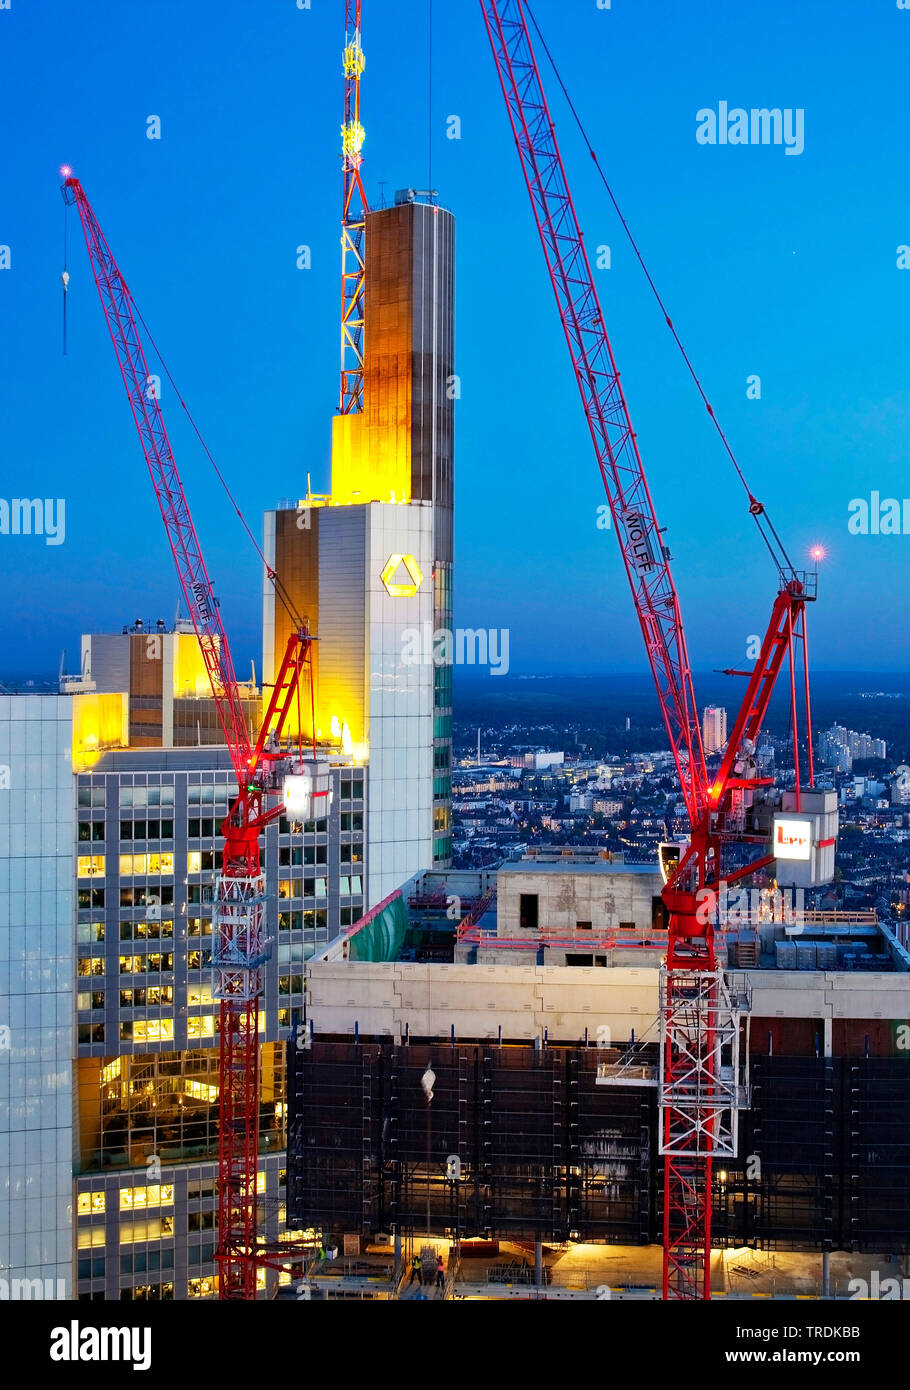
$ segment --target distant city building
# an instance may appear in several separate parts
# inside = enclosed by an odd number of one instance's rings
[[[884,740],[873,738],[870,734],[856,732],[836,724],[830,729],[819,734],[818,751],[819,759],[825,766],[841,772],[851,772],[854,759],[887,758],[887,746]]]
[[[872,778],[858,777],[854,777],[854,784],[855,794],[857,798],[867,797],[868,798],[877,798],[883,795],[885,788],[885,784]]]
[[[511,766],[537,772],[564,764],[565,756],[564,752],[550,752],[541,750],[537,752],[518,755],[511,759]]]
[[[759,768],[763,770],[773,768],[775,761],[775,752],[773,743],[766,741],[761,741],[758,746],[756,755]]]
[[[910,805],[910,767],[901,764],[897,769],[891,785],[891,802],[895,805]]]
[[[703,712],[703,733],[704,751],[708,756],[723,752],[727,742],[727,713],[725,708],[721,707],[707,706]]]

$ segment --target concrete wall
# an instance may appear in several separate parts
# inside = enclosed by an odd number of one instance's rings
[[[590,1039],[626,1041],[634,1028],[636,1040],[657,1041],[658,973],[656,966],[595,968],[471,965],[379,964],[313,960],[309,966],[308,1015],[317,1034],[353,1034],[355,1020],[362,1036],[402,1036],[407,1024],[412,1036],[448,1037],[453,1026],[457,1039],[496,1038],[500,1027],[504,1041],[540,1038],[546,1028],[551,1040],[578,1041],[588,1028]],[[745,972],[753,986],[753,1017],[910,1019],[910,976],[757,971]]]
[[[504,867],[500,872],[498,882],[498,934],[510,937],[528,935],[519,926],[520,898],[522,894],[538,894],[538,921],[541,932],[575,932],[579,921],[590,921],[592,934],[617,929],[622,922],[633,922],[637,928],[649,928],[652,922],[653,898],[661,892],[662,880],[657,870],[611,865],[605,862],[601,865],[554,865],[548,868],[521,865]]]
[[[753,1017],[777,1017],[873,1019],[910,1019],[910,975],[899,973],[870,974],[865,972],[836,973],[768,970],[748,972],[753,991]]]
[[[412,1037],[448,1037],[454,1025],[456,1038],[496,1038],[501,1026],[503,1040],[526,1040],[542,1037],[546,1028],[551,1039],[580,1040],[588,1029],[591,1040],[611,1036],[625,1041],[633,1028],[639,1038],[656,1015],[658,970],[652,969],[567,968],[353,963],[312,961],[309,967],[308,1015],[317,1033],[352,1034],[355,1020],[362,1035],[402,1037],[407,1024]]]

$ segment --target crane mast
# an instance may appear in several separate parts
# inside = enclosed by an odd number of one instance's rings
[[[758,777],[753,749],[785,656],[790,665],[797,809],[800,795],[794,648],[802,643],[808,716],[808,660],[804,604],[815,597],[814,577],[781,570],[781,585],[758,660],[748,677],[746,693],[719,771],[709,778],[677,592],[611,347],[534,52],[523,0],[481,0],[481,7],[508,114],[670,742],[691,829],[689,845],[668,876],[662,897],[669,911],[668,948],[660,985],[660,1151],[664,1158],[663,1220],[664,1298],[708,1299],[710,1291],[712,1161],[736,1155],[738,1113],[748,1098],[739,1061],[740,1016],[748,1007],[748,993],[726,978],[715,954],[716,913],[705,906],[722,888],[775,863],[760,802],[770,780]],[[750,496],[751,509],[757,517],[764,509]]]
[[[361,177],[362,151],[365,135],[360,119],[360,82],[366,64],[361,41],[361,0],[345,0],[346,12],[345,46],[343,57],[344,81],[344,121],[342,127],[342,238],[341,355],[340,414],[360,413],[363,408],[364,329],[365,307],[365,222],[368,205]]]
[[[292,762],[279,746],[304,673],[311,670],[312,637],[307,622],[299,620],[288,641],[256,743],[252,743],[218,603],[203,558],[140,337],[138,311],[79,180],[69,174],[63,184],[64,199],[78,208],[94,277],[188,609],[208,673],[212,692],[238,784],[238,793],[221,831],[224,837],[223,868],[216,884],[213,912],[213,960],[219,1005],[219,1298],[228,1300],[253,1299],[256,1292],[256,1262],[275,1263],[256,1243],[259,1110],[259,1004],[262,988],[262,967],[270,952],[262,930],[265,887],[261,859],[262,836],[267,825],[284,811],[284,804],[268,805],[268,795],[280,792],[287,767],[308,768],[314,798],[330,796],[326,780],[318,777],[315,763]]]

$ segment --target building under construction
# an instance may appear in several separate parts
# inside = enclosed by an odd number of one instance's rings
[[[493,1237],[550,1242],[658,1243],[662,1229],[657,1035],[658,967],[666,932],[651,904],[655,870],[607,862],[573,864],[564,857],[554,863],[519,862],[501,870],[498,908],[489,904],[492,874],[425,875],[308,963],[308,1026],[289,1048],[288,1214],[298,1224],[366,1237],[429,1231],[461,1240]],[[748,1102],[739,1116],[738,1154],[712,1175],[712,1233],[716,1245],[778,1250],[910,1251],[910,1051],[910,960],[904,944],[870,915],[809,914],[797,924],[774,920],[727,934],[728,959],[753,1006],[739,1023],[748,1063]],[[522,925],[521,909],[552,884],[573,927],[545,914],[533,931]],[[481,915],[460,929],[445,914],[454,894]],[[590,926],[591,896],[613,904],[613,919]]]

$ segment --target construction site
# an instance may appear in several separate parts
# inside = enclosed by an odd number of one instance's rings
[[[372,1244],[378,1231],[420,1247],[430,1235],[451,1242],[453,1287],[465,1297],[536,1297],[552,1267],[566,1297],[593,1297],[604,1282],[638,1298],[658,1296],[662,1230],[659,996],[668,935],[652,905],[653,870],[604,862],[588,865],[565,856],[510,864],[498,874],[498,904],[490,902],[490,875],[423,875],[309,963],[308,1032],[289,1046],[288,1211]],[[910,987],[910,957],[898,938],[862,914],[853,920],[818,913],[818,920],[718,933],[726,983],[740,1001],[742,1106],[731,1151],[711,1174],[712,1296],[845,1296],[849,1278],[872,1267],[897,1268],[910,1249],[907,1131],[910,1084],[903,1054]],[[590,905],[592,872],[600,900],[615,903],[613,919],[581,932],[547,915],[549,925],[529,932],[518,906],[555,878],[572,915]],[[452,895],[479,906],[477,921],[463,929],[445,916]],[[815,950],[815,963],[797,965],[786,954],[795,942]],[[489,1271],[516,1286],[507,1294],[486,1287]],[[870,963],[852,965],[857,940]],[[832,950],[832,968],[818,967],[818,954]],[[630,876],[639,882],[634,897],[622,890]],[[318,1280],[332,1297],[332,1270]]]
[[[362,174],[370,0],[338,0],[342,61],[340,325],[340,390],[331,428],[331,489],[317,494],[308,482],[249,524],[218,473],[262,566],[262,680],[239,680],[230,649],[231,616],[217,598],[164,420],[184,397],[148,390],[166,372],[77,170],[62,169],[63,202],[81,229],[117,366],[174,561],[185,617],[84,637],[81,675],[70,679],[76,932],[74,1297],[287,1301],[849,1299],[853,1280],[903,1276],[910,1250],[910,941],[871,911],[825,911],[818,903],[836,873],[838,797],[816,783],[807,618],[819,595],[817,564],[797,564],[707,405],[757,544],[743,555],[766,592],[767,626],[739,681],[728,739],[707,754],[671,557],[622,387],[545,89],[569,95],[525,0],[479,0],[471,17],[491,52],[489,102],[500,102],[502,152],[516,149],[530,203],[507,211],[514,236],[539,241],[555,300],[552,334],[563,335],[621,556],[609,582],[627,585],[690,830],[647,864],[569,847],[471,871],[452,868],[453,661],[408,664],[402,633],[453,628],[456,220],[437,190],[402,186],[388,206],[370,207]],[[793,770],[776,780],[758,765],[757,748],[775,691],[787,701]],[[647,278],[697,391],[709,402],[646,269]],[[726,895],[742,885],[753,891],[749,914],[729,913]],[[107,380],[105,410],[123,410]],[[583,155],[601,167],[582,126]]]

